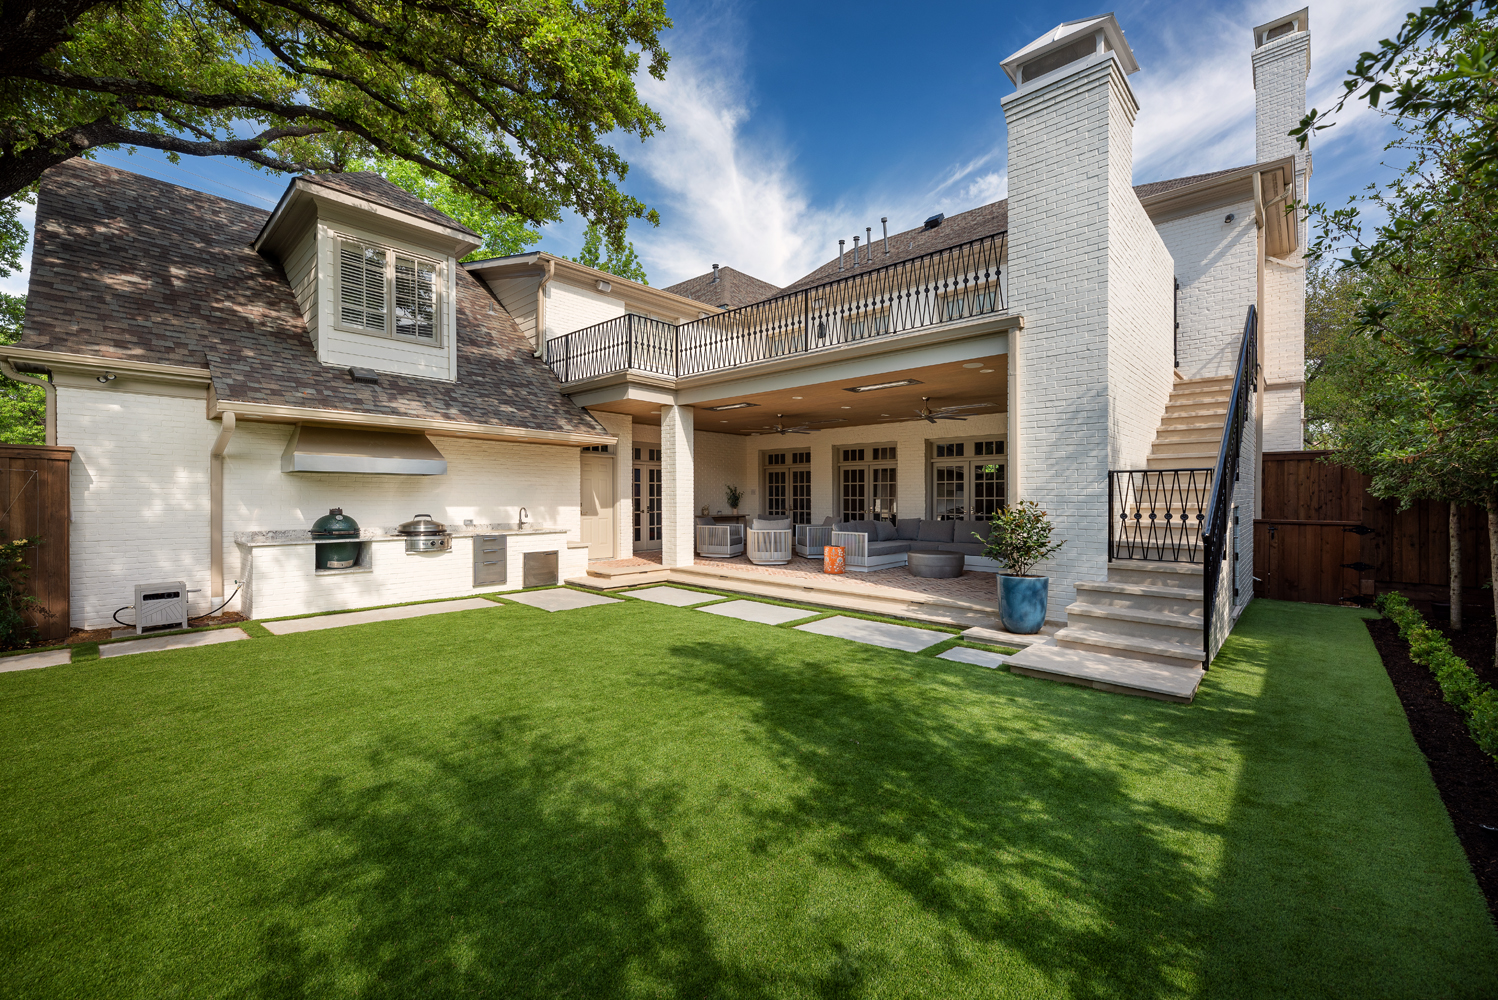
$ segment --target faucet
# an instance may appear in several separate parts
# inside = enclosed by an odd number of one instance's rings
[[[522,506],[519,510],[519,517],[518,526],[519,530],[524,530],[526,522],[528,519],[528,509]]]

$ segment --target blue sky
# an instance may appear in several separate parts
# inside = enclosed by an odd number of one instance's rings
[[[1006,135],[999,99],[1012,90],[998,62],[1059,22],[1095,15],[1097,7],[976,2],[829,2],[667,0],[676,26],[666,39],[673,58],[665,83],[642,79],[642,93],[664,117],[667,128],[643,145],[626,135],[618,145],[633,167],[624,186],[662,213],[659,229],[639,222],[630,232],[654,285],[667,285],[722,263],[777,283],[789,282],[835,254],[837,238],[849,239],[889,215],[891,232],[911,227],[935,211],[958,212],[1005,196]],[[1203,3],[1145,0],[1113,8],[1142,67],[1130,80],[1142,107],[1135,134],[1136,183],[1245,165],[1253,160],[1252,26],[1292,11],[1291,2]],[[1311,6],[1313,59],[1308,101],[1324,108],[1340,89],[1338,81],[1359,52],[1392,33],[1410,2],[1340,0]],[[1359,109],[1316,139],[1312,198],[1335,203],[1390,172],[1379,165],[1389,129],[1379,116]],[[186,158],[176,167],[155,151],[102,153],[104,162],[261,207],[271,208],[287,181],[236,161]],[[547,227],[541,248],[568,255],[576,254],[584,226],[570,217]],[[0,288],[22,292],[24,275],[12,275]]]

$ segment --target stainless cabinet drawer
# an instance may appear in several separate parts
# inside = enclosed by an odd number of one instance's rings
[[[474,535],[473,540],[473,587],[499,586],[507,584],[507,535]]]

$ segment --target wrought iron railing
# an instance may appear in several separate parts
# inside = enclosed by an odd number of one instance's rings
[[[547,341],[546,360],[563,383],[631,370],[673,377],[693,375],[791,356],[1006,310],[1003,280],[1007,234],[1001,233],[878,268],[870,268],[841,279],[678,325],[630,314]]]
[[[1165,470],[1109,470],[1109,559],[1137,559],[1159,561],[1201,563],[1203,559],[1202,533],[1211,494],[1212,468],[1192,468]]]
[[[1206,663],[1210,664],[1231,630],[1234,567],[1232,500],[1238,479],[1244,428],[1251,415],[1250,395],[1258,389],[1257,308],[1249,305],[1217,462],[1213,474],[1211,495],[1203,527],[1205,640]]]

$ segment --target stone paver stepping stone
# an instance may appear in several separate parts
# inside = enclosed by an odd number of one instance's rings
[[[58,650],[46,650],[0,658],[0,672],[7,672],[41,668],[71,663],[71,648],[65,648]]]
[[[856,642],[911,652],[915,652],[952,638],[949,633],[846,617],[838,616],[795,627],[799,630],[846,639]]]
[[[620,599],[559,588],[559,589],[502,595],[504,599],[520,603],[550,612],[569,610],[605,604],[621,603]]]
[[[445,601],[353,612],[339,613],[287,620],[263,622],[264,626],[275,635],[281,635],[377,622],[405,619],[443,613],[503,607],[497,603],[481,598],[474,598],[457,601]]]
[[[1007,662],[1006,655],[994,652],[961,647],[955,647],[936,655],[941,659],[978,665],[989,668],[998,668]]]
[[[1024,635],[1012,633],[998,629],[979,627],[965,629],[961,634],[963,638],[976,642],[1020,648],[1045,642],[1047,638],[1046,634],[1039,633]]]
[[[721,599],[718,595],[707,594],[666,586],[642,590],[630,591],[629,596],[656,603],[679,607],[685,607]]]
[[[100,645],[100,658],[106,658],[143,653],[207,646],[249,639],[249,635],[239,628],[230,628],[205,632],[191,633],[125,641]]]
[[[809,617],[818,612],[766,604],[744,600],[736,600],[696,610],[741,620],[772,625],[777,625]]]

